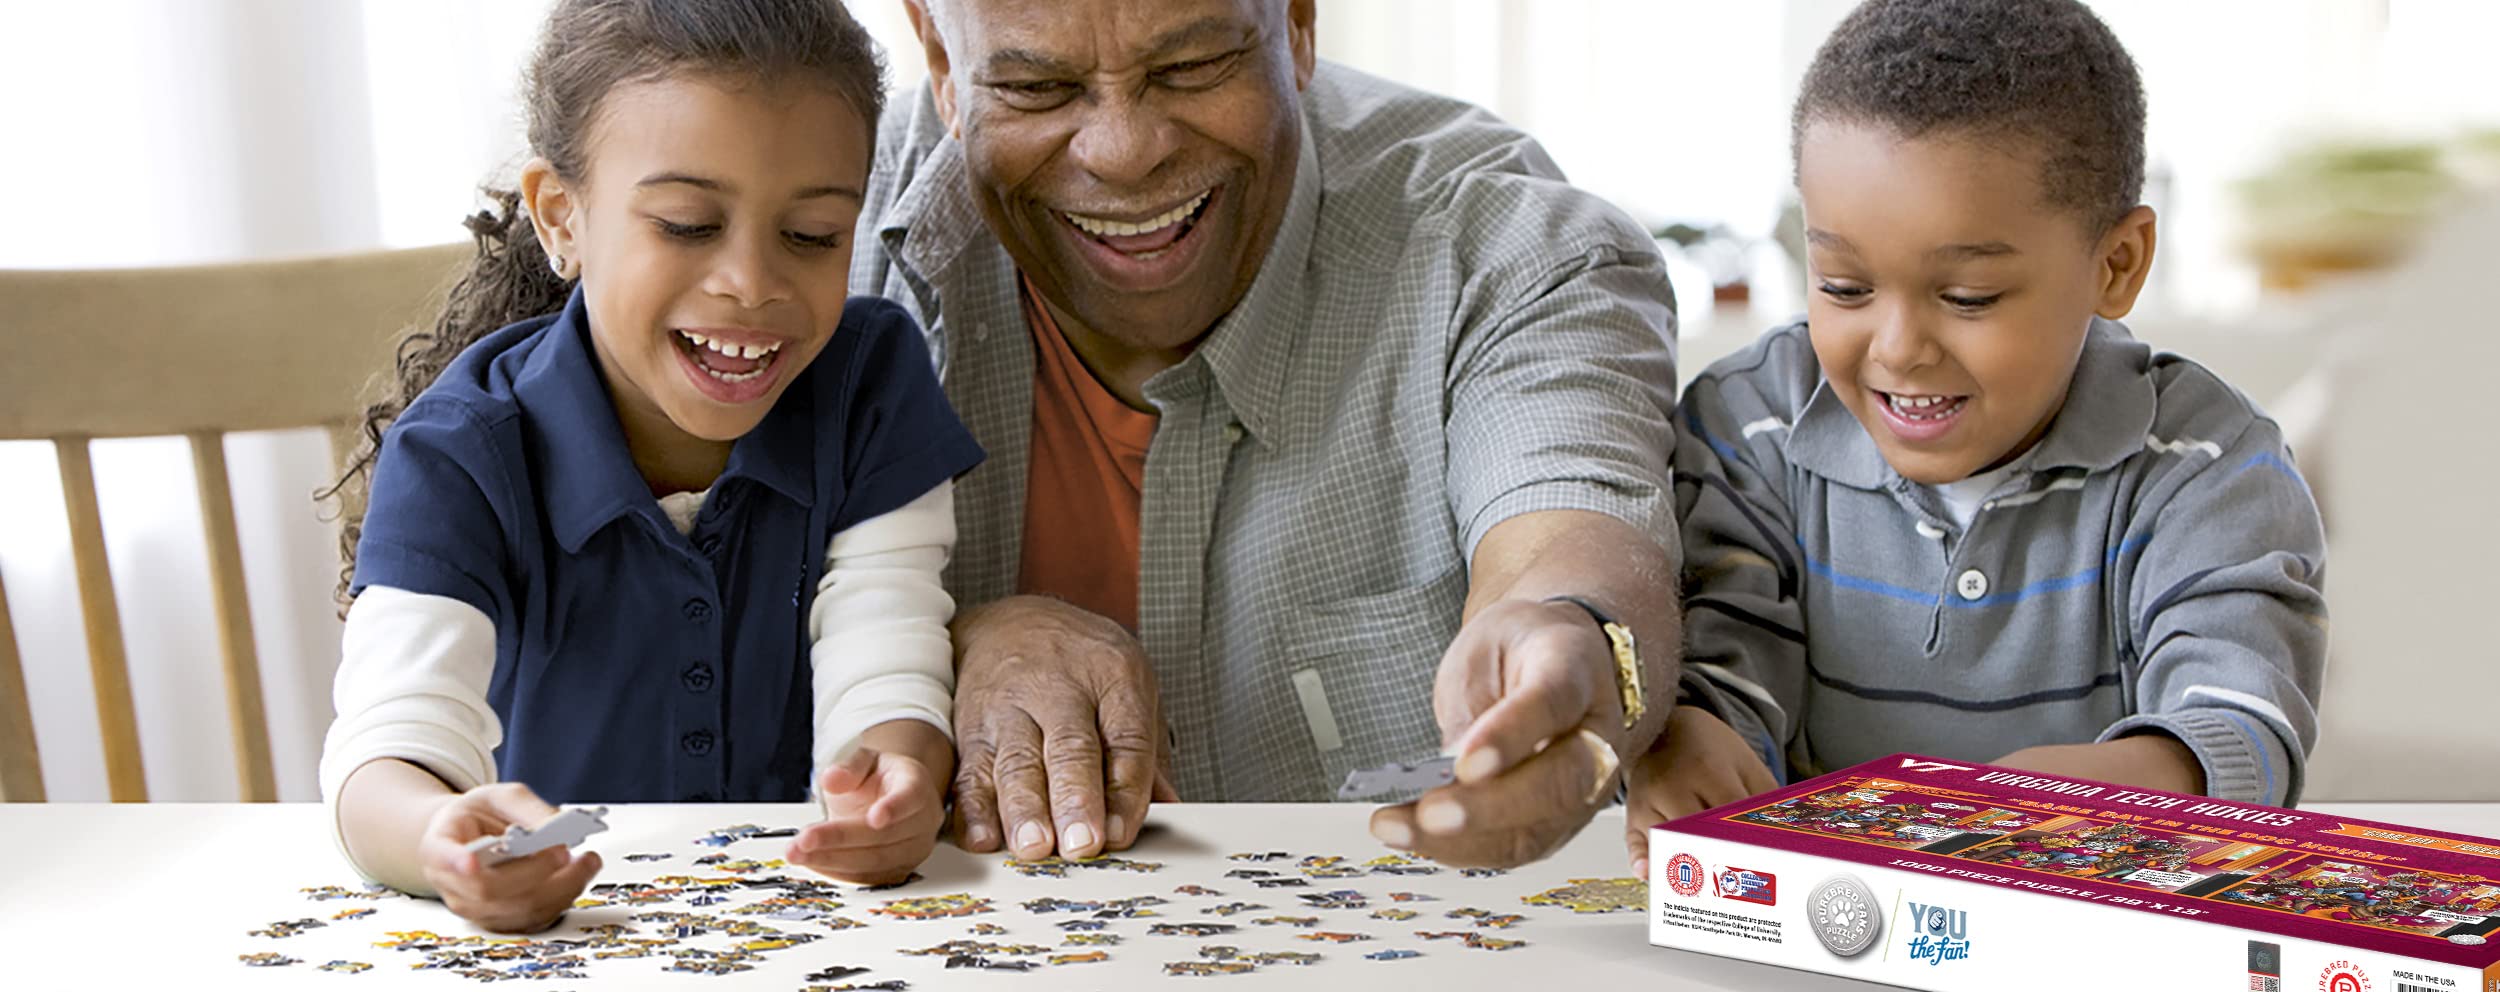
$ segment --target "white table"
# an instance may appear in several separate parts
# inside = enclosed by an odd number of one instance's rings
[[[1625,876],[1617,811],[1608,811],[1554,858],[1495,878],[1373,876],[1311,882],[1311,887],[1263,890],[1223,872],[1244,866],[1294,872],[1293,865],[1227,862],[1228,853],[1274,850],[1366,861],[1386,853],[1363,829],[1368,805],[1158,805],[1149,821],[1158,829],[1126,856],[1165,863],[1161,872],[1076,871],[1064,880],[1021,877],[994,856],[972,856],[942,844],[918,883],[889,893],[845,892],[843,913],[872,925],[831,933],[814,924],[765,922],[821,939],[766,955],[754,970],[727,977],[664,973],[667,957],[591,962],[587,979],[516,983],[534,989],[672,988],[803,988],[806,974],[834,963],[871,967],[846,983],[903,978],[915,989],[1187,988],[1211,980],[1220,989],[1531,989],[1561,977],[1622,989],[1799,990],[1873,989],[1879,986],[1650,947],[1643,912],[1577,916],[1567,910],[1523,905],[1520,897],[1580,878]],[[409,969],[422,955],[371,946],[388,930],[428,930],[447,936],[477,934],[438,904],[407,899],[308,901],[301,887],[358,882],[329,842],[324,808],[310,804],[0,805],[0,960],[9,988],[474,988],[480,984],[445,971]],[[614,808],[609,831],[589,841],[607,860],[601,881],[640,881],[667,874],[704,874],[693,839],[728,824],[797,825],[808,816],[805,806],[656,805]],[[1103,963],[1049,966],[1024,974],[945,970],[942,959],[896,953],[960,938],[1060,947],[1062,914],[1036,915],[1019,905],[1029,898],[1106,899],[1152,893],[1170,900],[1155,918],[1110,920],[1106,929],[1125,938]],[[2352,804],[2315,807],[2321,811],[2488,836],[2500,834],[2500,804]],[[1256,951],[1317,951],[1325,960],[1313,966],[1267,965],[1250,974],[1209,978],[1166,977],[1164,962],[1198,959],[1198,948],[1215,943]],[[1495,936],[1529,941],[1529,947],[1495,952],[1417,938],[1414,931],[1472,929],[1442,913],[1464,905],[1528,918]],[[890,898],[957,892],[990,897],[997,911],[965,919],[901,921],[866,912]],[[1319,916],[1320,929],[1371,933],[1376,940],[1342,945],[1297,940],[1294,927],[1252,925],[1268,915]],[[369,906],[377,912],[280,940],[245,935],[271,923]],[[1295,895],[1354,888],[1372,899],[1368,910],[1307,910]],[[1240,931],[1217,937],[1150,936],[1150,923],[1201,921],[1233,922]],[[1396,890],[1430,893],[1439,901],[1403,904],[1421,915],[1400,923],[1370,918]],[[551,937],[643,911],[604,907],[573,912]],[[734,858],[775,858],[782,841],[754,840],[720,849]],[[238,954],[277,951],[304,963],[278,968],[246,968]],[[1272,907],[1219,920],[1204,908],[1236,899]],[[371,963],[371,971],[348,976],[315,970],[334,957]],[[1422,957],[1375,962],[1364,953],[1393,947],[1420,950]],[[971,938],[967,928],[983,920],[1008,928],[1004,935]],[[1187,896],[1173,890],[1191,882],[1219,890],[1222,898]],[[669,860],[632,864],[624,855],[669,851]],[[718,913],[732,904],[694,910],[680,902],[646,908]],[[696,946],[726,946],[725,937],[689,940]]]

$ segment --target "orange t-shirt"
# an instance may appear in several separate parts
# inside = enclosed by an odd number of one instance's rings
[[[1036,342],[1033,421],[1030,440],[1026,504],[1018,592],[1054,596],[1111,619],[1134,631],[1138,628],[1142,489],[1146,458],[1159,416],[1130,408],[1093,376],[1070,346],[1029,282],[1023,284],[1023,310]]]

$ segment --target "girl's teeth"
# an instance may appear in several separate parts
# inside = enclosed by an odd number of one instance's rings
[[[753,359],[775,353],[781,347],[780,343],[759,346],[738,344],[718,341],[692,332],[680,331],[679,333],[697,346],[730,358]]]

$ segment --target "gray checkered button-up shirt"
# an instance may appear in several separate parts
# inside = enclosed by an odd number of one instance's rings
[[[1303,97],[1304,141],[1286,218],[1250,292],[1189,357],[1144,386],[1161,417],[1147,460],[1143,507],[1139,629],[1178,739],[1174,782],[1192,801],[1326,800],[1349,769],[1437,752],[1441,741],[1430,703],[1437,662],[1459,626],[1473,548],[1492,526],[1519,514],[1560,508],[1604,512],[1675,546],[1668,473],[1674,376],[1672,295],[1653,241],[1615,208],[1568,185],[1534,140],[1472,107],[1323,63]],[[957,488],[960,539],[948,582],[966,606],[1017,593],[1035,364],[1013,264],[972,203],[963,155],[925,91],[887,112],[852,275],[854,292],[891,296],[921,318],[958,410],[991,457]]]

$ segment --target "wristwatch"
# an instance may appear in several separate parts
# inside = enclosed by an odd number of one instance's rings
[[[1584,598],[1570,595],[1548,597],[1547,603],[1570,603],[1586,612],[1598,625],[1611,647],[1624,717],[1624,728],[1629,732],[1646,712],[1644,677],[1633,631]]]

